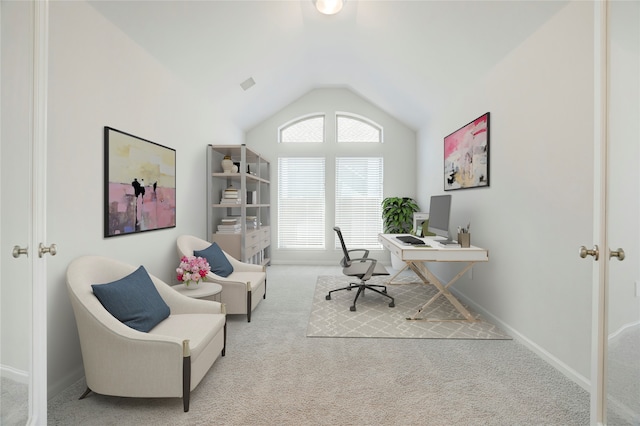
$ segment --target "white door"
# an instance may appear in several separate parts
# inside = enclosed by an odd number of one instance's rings
[[[600,159],[596,169],[595,205],[595,225],[596,244],[600,245],[600,258],[594,267],[594,315],[591,424],[640,425],[640,181],[640,2],[609,1],[596,4],[596,53],[601,56],[596,61],[596,83],[600,87],[596,92],[596,156]]]
[[[44,241],[45,230],[44,223],[45,179],[46,139],[46,36],[47,2],[11,2],[1,1],[0,6],[0,59],[1,63],[0,96],[0,242],[0,371],[2,379],[1,421],[2,425],[46,424],[46,276],[46,256],[41,257],[38,249],[39,241]]]
[[[606,308],[607,340],[605,384],[606,400],[606,423],[610,425],[640,425],[640,292],[640,225],[639,199],[640,195],[640,2],[612,1],[609,5],[608,18],[609,26],[607,47],[609,68],[608,75],[608,161],[606,226],[609,262],[607,269],[607,304]],[[619,247],[623,251],[617,256],[610,257],[610,251],[617,252]]]

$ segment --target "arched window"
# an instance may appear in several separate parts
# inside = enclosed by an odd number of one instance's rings
[[[332,223],[342,228],[347,244],[368,249],[381,249],[377,234],[382,233],[381,207],[383,188],[383,159],[381,155],[381,146],[360,146],[357,151],[362,151],[362,158],[342,155],[354,150],[347,143],[383,143],[383,131],[381,126],[364,117],[349,113],[336,113],[336,133],[327,134],[325,127],[325,113],[315,113],[291,120],[278,128],[279,143],[325,143],[325,145],[305,149],[305,154],[314,156],[298,157],[299,149],[282,147],[278,162],[278,249],[317,250],[327,248],[325,242],[327,219],[333,217]],[[327,199],[327,188],[335,187],[334,200]],[[332,163],[331,169],[335,169],[335,174],[327,175],[327,167]]]
[[[382,127],[372,121],[358,115],[345,113],[336,113],[337,142],[341,143],[358,142],[383,143],[383,132]]]
[[[286,123],[279,128],[279,143],[320,143],[324,142],[325,114],[315,114],[298,118]]]

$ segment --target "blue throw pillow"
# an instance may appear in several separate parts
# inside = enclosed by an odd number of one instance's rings
[[[105,284],[93,284],[92,288],[95,295],[108,312],[128,326],[142,332],[147,332],[170,315],[170,309],[160,295],[144,267],[140,266],[136,271],[116,281]]]
[[[203,257],[207,260],[211,268],[211,271],[215,274],[223,277],[227,277],[234,271],[232,266],[219,246],[215,242],[210,246],[203,250],[194,250],[194,256]]]

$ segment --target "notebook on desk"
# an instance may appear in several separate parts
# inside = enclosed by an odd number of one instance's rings
[[[416,245],[426,245],[426,243],[422,240],[413,236],[407,235],[409,236],[396,236],[396,240],[397,239],[405,244]]]

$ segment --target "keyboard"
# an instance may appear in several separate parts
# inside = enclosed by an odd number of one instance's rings
[[[425,245],[426,243],[422,240],[413,236],[397,236],[396,238],[400,241],[406,244],[417,245]]]

